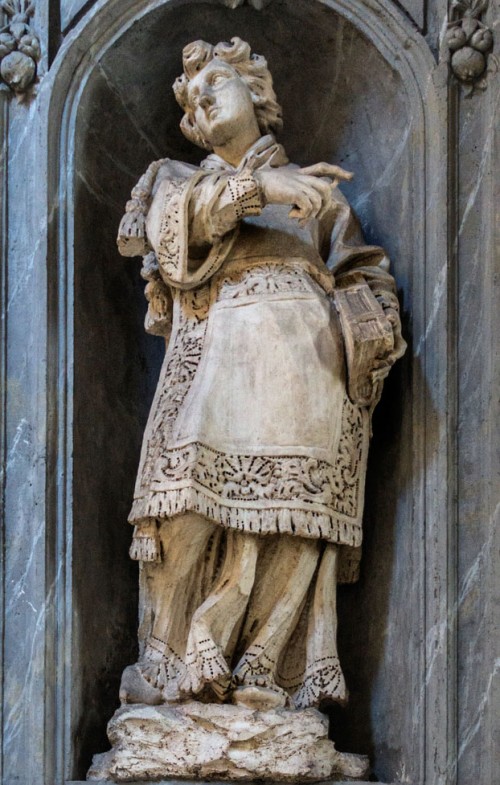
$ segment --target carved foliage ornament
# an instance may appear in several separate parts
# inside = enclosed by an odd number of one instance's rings
[[[36,79],[37,65],[41,53],[39,39],[31,28],[30,21],[34,14],[34,3],[29,0],[6,0],[1,3],[1,7],[9,19],[9,23],[0,31],[0,72],[3,90],[9,88],[20,97],[28,90]]]
[[[451,60],[451,68],[457,79],[468,87],[467,95],[472,95],[474,91],[478,89],[482,90],[486,89],[486,74],[496,62],[492,55],[488,64],[488,55],[493,45],[493,32],[478,19],[486,9],[490,0],[453,0],[451,7],[453,15],[459,16],[449,23],[446,35],[446,40],[448,47],[452,53]]]

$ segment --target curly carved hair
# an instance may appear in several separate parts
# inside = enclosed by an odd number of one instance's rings
[[[188,100],[188,85],[190,80],[214,59],[218,59],[232,66],[247,85],[251,93],[255,109],[256,118],[260,129],[263,134],[280,132],[282,125],[282,110],[276,99],[272,77],[268,69],[266,60],[263,56],[252,54],[249,44],[237,37],[233,37],[231,43],[221,42],[214,46],[202,40],[196,41],[186,46],[183,51],[183,61],[184,73],[174,81],[173,89],[177,101],[185,112],[180,124],[182,132],[188,139],[204,149],[211,150],[211,146],[202,137],[194,119],[194,115]]]

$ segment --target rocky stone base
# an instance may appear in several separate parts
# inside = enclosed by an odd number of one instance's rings
[[[207,704],[190,702],[173,706],[154,706],[138,705],[124,706],[117,711],[108,726],[108,734],[112,747],[111,751],[95,756],[86,780],[115,782],[158,781],[170,778],[244,781],[267,780],[278,782],[313,782],[323,780],[365,779],[368,773],[367,757],[338,752],[328,737],[328,719],[317,710],[290,711],[285,709],[257,711],[244,706]]]

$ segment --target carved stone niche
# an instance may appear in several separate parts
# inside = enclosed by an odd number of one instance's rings
[[[355,172],[355,180],[342,188],[361,219],[367,240],[383,246],[394,261],[409,350],[389,380],[375,418],[367,488],[364,554],[360,584],[340,589],[340,652],[351,696],[349,706],[332,714],[337,748],[367,754],[380,781],[435,782],[424,761],[447,766],[446,729],[449,691],[442,687],[447,653],[437,627],[444,598],[447,541],[446,452],[442,429],[445,407],[444,369],[446,360],[444,283],[445,221],[439,212],[446,172],[441,96],[430,75],[436,67],[422,38],[389,2],[277,0],[259,12],[247,5],[232,10],[217,2],[119,2],[99,3],[69,36],[53,67],[53,128],[63,127],[61,141],[54,145],[69,201],[53,239],[53,275],[65,292],[49,317],[64,330],[68,348],[59,355],[58,378],[67,378],[71,417],[58,422],[60,440],[70,447],[67,470],[72,479],[72,499],[54,508],[53,526],[72,544],[66,556],[67,581],[56,599],[64,646],[55,665],[60,683],[56,714],[65,742],[56,739],[54,781],[83,779],[93,753],[107,749],[106,724],[117,705],[119,679],[124,666],[136,660],[137,574],[127,554],[131,531],[126,523],[144,426],[164,350],[162,340],[141,334],[145,306],[139,264],[122,260],[115,247],[116,230],[130,190],[152,159],[166,156],[195,162],[197,154],[178,129],[181,114],[171,91],[185,43],[200,38],[215,42],[239,35],[267,57],[286,121],[282,140],[292,160],[305,165],[325,159]],[[73,308],[64,315],[65,295]]]

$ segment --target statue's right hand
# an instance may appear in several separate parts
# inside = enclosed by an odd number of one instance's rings
[[[332,184],[317,176],[305,174],[300,169],[271,169],[255,172],[254,176],[258,183],[266,203],[291,205],[290,217],[297,219],[301,227],[312,218],[321,218],[332,204]]]

